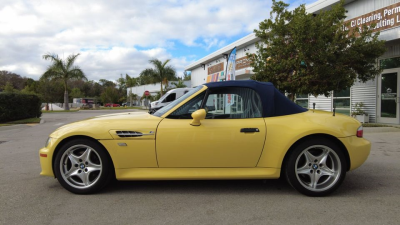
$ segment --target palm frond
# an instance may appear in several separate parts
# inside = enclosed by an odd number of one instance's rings
[[[58,55],[57,55],[53,53],[49,53],[44,55],[43,54],[43,59],[48,60],[50,59],[51,61],[55,61],[59,60]]]
[[[75,62],[76,58],[81,54],[79,53],[75,55],[69,55],[66,61],[66,68],[68,69],[72,67]]]

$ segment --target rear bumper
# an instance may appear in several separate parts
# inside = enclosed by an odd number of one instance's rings
[[[357,168],[363,164],[367,159],[370,153],[371,147],[371,143],[367,140],[363,138],[359,138],[355,136],[350,136],[352,137],[340,138],[339,138],[345,146],[347,148],[350,160],[350,169],[348,170],[353,170]]]

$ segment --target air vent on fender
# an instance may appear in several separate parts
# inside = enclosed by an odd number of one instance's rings
[[[132,131],[116,131],[116,134],[120,137],[139,137],[144,135],[140,132]]]

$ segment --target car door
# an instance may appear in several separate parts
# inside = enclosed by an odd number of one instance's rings
[[[207,93],[203,92],[186,103],[173,112],[160,122],[157,130],[156,145],[157,156],[159,167],[206,167],[210,168],[223,167],[256,167],[264,145],[266,133],[266,128],[264,120],[262,117],[262,108],[260,99],[257,93],[253,89],[235,87],[215,90],[210,89]],[[201,120],[201,126],[194,126],[190,125],[192,118],[190,117],[191,113],[203,107],[207,112],[206,119]]]

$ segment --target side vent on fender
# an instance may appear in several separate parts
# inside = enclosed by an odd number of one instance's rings
[[[132,131],[116,131],[116,134],[120,137],[139,137],[144,135],[140,132]]]
[[[149,135],[154,135],[154,133],[155,132],[151,131],[147,134],[144,134],[140,132],[134,131],[116,131],[116,134],[120,137],[139,137]]]

